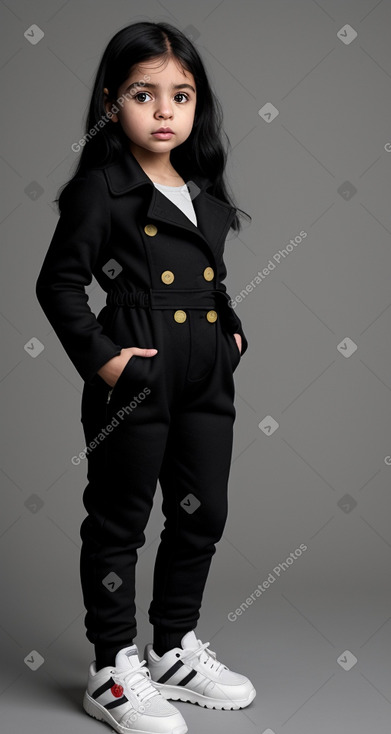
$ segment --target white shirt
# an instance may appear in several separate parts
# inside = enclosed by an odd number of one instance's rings
[[[173,186],[163,185],[159,183],[153,182],[155,186],[177,206],[181,209],[186,216],[197,226],[197,219],[193,204],[186,184],[179,186]]]

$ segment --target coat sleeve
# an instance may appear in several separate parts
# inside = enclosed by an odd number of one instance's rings
[[[220,257],[218,271],[218,284],[217,288],[224,293],[226,300],[226,309],[225,309],[228,327],[231,333],[240,333],[242,340],[242,347],[241,355],[242,357],[248,347],[248,341],[244,332],[241,321],[235,312],[234,308],[230,304],[231,299],[227,292],[226,285],[222,281],[227,277],[227,271],[223,256]]]
[[[65,191],[60,216],[36,283],[36,295],[40,305],[72,362],[84,381],[94,384],[97,379],[97,370],[113,357],[121,353],[121,346],[115,343],[103,332],[103,328],[89,307],[85,287],[91,283],[95,264],[101,249],[107,243],[110,233],[110,215],[105,182],[95,175],[91,175],[74,179]]]

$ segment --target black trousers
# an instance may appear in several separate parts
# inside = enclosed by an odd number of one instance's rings
[[[159,351],[155,357],[132,356],[113,389],[100,377],[96,384],[84,383],[81,416],[87,447],[88,482],[83,495],[83,502],[88,514],[82,523],[80,531],[82,542],[80,561],[81,583],[86,610],[85,621],[87,639],[107,657],[131,643],[137,633],[135,598],[135,571],[138,550],[145,542],[144,532],[151,510],[158,479],[162,491],[165,520],[154,568],[153,597],[149,609],[149,620],[162,637],[174,632],[183,634],[196,627],[211,561],[223,532],[228,512],[227,488],[231,462],[235,414],[233,373],[241,358],[233,335],[224,330],[220,319],[210,324],[206,319],[206,311],[188,309],[185,323],[176,323],[172,310],[154,311],[159,322],[156,332],[158,343],[135,343],[128,346],[155,346]]]

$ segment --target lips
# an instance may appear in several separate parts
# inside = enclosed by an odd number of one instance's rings
[[[162,133],[172,133],[173,135],[173,131],[169,128],[161,128],[153,132],[153,134]]]
[[[171,137],[175,134],[171,131],[166,131],[157,131],[151,134],[157,139],[163,140],[162,141],[171,139]]]

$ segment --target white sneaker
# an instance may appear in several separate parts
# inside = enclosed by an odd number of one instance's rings
[[[146,645],[144,655],[154,683],[156,687],[166,698],[194,703],[207,708],[234,710],[246,707],[252,702],[256,695],[256,691],[249,679],[238,673],[233,672],[226,666],[216,660],[216,653],[205,649],[209,646],[209,642],[203,643],[196,637],[194,630],[186,633],[180,642],[182,647],[173,648],[160,657],[154,652],[152,644]]]
[[[137,645],[133,645],[120,650],[116,655],[114,667],[108,666],[96,671],[96,662],[92,662],[89,668],[88,682],[83,701],[83,708],[90,716],[110,724],[113,729],[121,734],[185,734],[188,730],[185,720],[176,707],[171,704],[161,695],[152,682],[149,670],[145,666],[145,660],[139,661]]]

